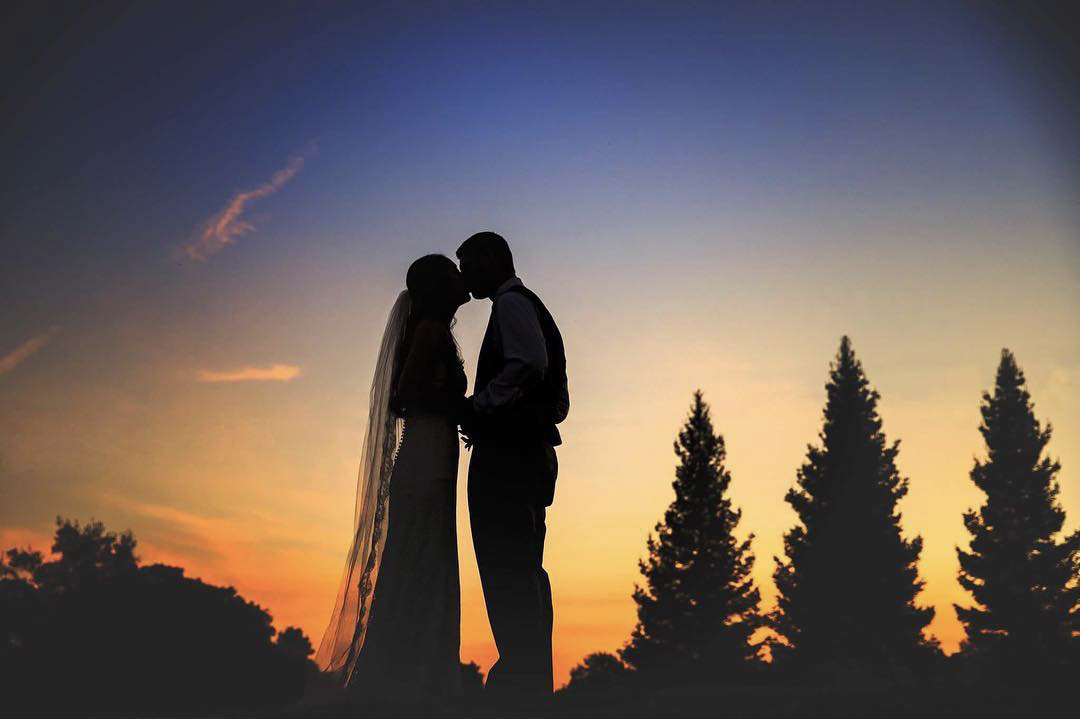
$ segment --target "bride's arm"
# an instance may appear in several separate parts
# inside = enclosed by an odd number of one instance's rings
[[[400,374],[397,387],[397,395],[401,403],[406,406],[421,406],[429,409],[442,410],[450,406],[445,387],[445,370],[440,361],[445,355],[446,344],[448,340],[446,328],[435,321],[424,321],[417,326]]]

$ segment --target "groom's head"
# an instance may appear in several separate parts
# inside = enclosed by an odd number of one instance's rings
[[[468,290],[477,299],[493,297],[499,286],[508,279],[515,275],[512,253],[505,239],[495,232],[480,232],[469,237],[457,250],[460,268]]]

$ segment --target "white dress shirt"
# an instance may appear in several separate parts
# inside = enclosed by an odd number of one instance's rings
[[[495,329],[505,362],[501,371],[483,388],[475,393],[472,399],[476,412],[483,414],[490,414],[503,407],[511,406],[520,399],[522,395],[542,379],[549,366],[545,340],[535,308],[531,300],[521,293],[508,291],[513,287],[522,286],[521,280],[515,276],[505,281],[497,290],[493,298],[493,306],[489,324],[497,322]]]

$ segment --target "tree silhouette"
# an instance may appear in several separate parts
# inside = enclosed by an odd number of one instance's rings
[[[691,412],[673,447],[680,462],[673,485],[676,497],[647,541],[648,559],[638,563],[646,586],[636,586],[633,597],[637,605],[638,622],[628,643],[619,654],[644,680],[661,683],[698,683],[745,674],[748,663],[757,658],[759,647],[749,640],[761,622],[757,609],[760,599],[750,575],[754,559],[750,551],[751,537],[739,543],[733,535],[742,511],[733,508],[726,494],[732,478],[724,466],[725,450],[723,438],[714,432],[708,408],[700,391],[694,393]]]
[[[41,629],[44,621],[40,597],[33,580],[34,573],[43,562],[42,553],[34,551],[11,548],[0,557],[0,690],[10,689],[15,691],[3,691],[3,696],[13,697],[31,687],[32,670],[39,653],[31,640]]]
[[[35,551],[7,550],[0,574],[0,639],[0,689],[7,698],[30,705],[24,714],[46,715],[61,711],[154,711],[214,707],[249,707],[279,704],[300,696],[316,668],[310,660],[311,644],[296,627],[285,630],[275,643],[271,616],[262,608],[241,598],[233,588],[217,587],[183,576],[183,569],[159,564],[139,567],[132,533],[112,534],[98,521],[84,526],[58,518],[52,558],[46,559]]]
[[[565,690],[572,693],[595,692],[608,692],[628,688],[635,673],[614,655],[606,652],[598,652],[587,655],[581,663],[570,670],[570,680]]]
[[[1011,352],[1004,349],[997,369],[994,394],[982,393],[980,432],[988,449],[986,461],[976,459],[969,477],[987,498],[979,510],[964,513],[964,525],[972,536],[968,551],[956,548],[960,563],[959,583],[974,597],[975,607],[954,606],[967,635],[963,651],[987,661],[993,674],[1028,675],[1066,666],[1077,661],[1077,646],[1080,629],[1080,530],[1057,542],[1054,538],[1062,529],[1066,514],[1057,501],[1059,487],[1056,477],[1061,465],[1042,454],[1052,434],[1049,422],[1043,430],[1035,416],[1023,373]]]
[[[784,535],[785,562],[777,558],[774,578],[779,592],[777,610],[770,616],[770,624],[785,642],[770,645],[777,664],[798,674],[894,676],[915,667],[936,648],[936,640],[925,640],[921,632],[934,616],[933,608],[915,606],[914,600],[924,584],[918,579],[916,563],[923,544],[919,536],[908,542],[902,538],[897,502],[907,493],[908,480],[900,477],[895,465],[899,441],[887,446],[876,407],[879,394],[871,388],[846,336],[830,369],[820,447],[808,446],[807,460],[797,472],[797,488],[790,489],[784,499],[795,509],[801,523]]]
[[[0,579],[20,581],[27,583],[31,582],[35,571],[43,563],[43,556],[40,552],[29,549],[23,550],[12,548],[3,553],[0,557]]]
[[[287,627],[279,633],[275,641],[278,647],[285,653],[290,656],[302,658],[306,658],[314,654],[314,649],[311,642],[306,635],[303,634],[302,630],[296,627]]]
[[[484,678],[480,666],[474,662],[465,663],[461,661],[460,665],[463,691],[467,695],[475,696],[482,693]]]

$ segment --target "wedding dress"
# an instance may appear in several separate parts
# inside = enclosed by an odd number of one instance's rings
[[[395,362],[408,314],[408,294],[403,292],[390,315],[371,392],[371,407],[358,488],[354,537],[332,619],[315,659],[352,697],[401,702],[434,701],[462,694],[459,658],[460,632],[460,596],[455,505],[459,444],[456,421],[448,411],[406,406],[400,416],[390,409]],[[450,397],[464,395],[467,380],[461,362],[450,358],[435,363],[431,382]]]

